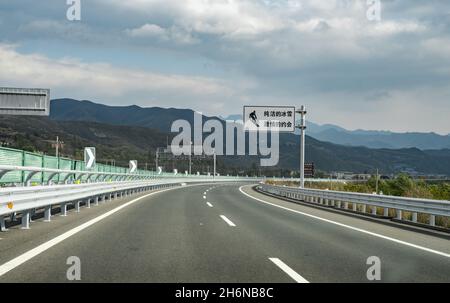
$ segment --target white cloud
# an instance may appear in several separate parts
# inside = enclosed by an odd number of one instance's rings
[[[189,31],[206,34],[224,35],[245,34],[258,34],[271,31],[281,27],[284,22],[279,18],[275,16],[257,1],[241,0],[185,0],[181,3],[178,1],[157,0],[147,1],[136,0],[122,1],[115,0],[111,1],[100,0],[98,1],[124,9],[128,9],[136,13],[144,14],[150,17],[156,17],[164,16],[169,19],[176,25]]]
[[[138,28],[124,30],[126,34],[134,38],[156,39],[162,42],[173,42],[176,44],[192,44],[199,43],[199,40],[192,37],[191,33],[188,32],[182,28],[175,26],[170,27],[169,29],[165,29],[157,25],[153,24],[145,24]]]
[[[95,98],[103,102],[142,103],[153,100],[164,106],[188,107],[213,113],[234,113],[240,111],[241,103],[296,104],[301,100],[308,103],[318,115],[318,122],[334,122],[350,127],[378,127],[380,118],[392,129],[442,129],[446,128],[427,116],[420,126],[407,119],[407,111],[402,119],[391,118],[401,114],[401,108],[410,101],[415,111],[423,101],[430,105],[427,110],[434,111],[439,115],[450,114],[450,109],[444,103],[450,76],[450,40],[446,13],[450,8],[450,1],[415,1],[407,0],[383,1],[382,22],[369,22],[366,17],[366,0],[167,0],[91,0],[85,4],[82,23],[69,23],[50,0],[41,0],[42,7],[24,5],[21,1],[9,4],[4,10],[0,3],[0,18],[4,26],[0,27],[1,42],[25,43],[27,50],[33,50],[36,40],[37,50],[55,57],[55,51],[46,49],[44,45],[49,41],[83,59],[79,60],[63,58],[53,60],[43,55],[22,55],[15,48],[1,49],[0,81],[7,83],[55,87],[61,96]],[[136,55],[150,62],[141,68],[148,70],[134,70],[115,66],[128,64],[126,57]],[[160,69],[171,71],[166,74],[155,73],[147,66],[156,66]],[[110,60],[108,64],[97,63],[87,64],[83,56],[92,61]],[[211,77],[182,76],[176,73],[191,75],[215,75]],[[392,102],[392,109],[386,104],[384,100]],[[102,52],[108,52],[108,56],[102,57]],[[206,63],[214,67],[205,68]],[[409,93],[412,87],[416,93]]]
[[[193,76],[192,77],[173,74],[162,74],[130,69],[118,68],[106,63],[86,63],[77,59],[69,58],[63,58],[56,60],[37,54],[22,54],[16,51],[17,46],[0,44],[0,81],[4,84],[23,87],[42,87],[54,89],[58,91],[64,90],[68,96],[76,97],[81,95],[94,97],[126,99],[130,95],[140,94],[143,99],[145,95],[149,101],[159,96],[178,99],[184,97],[205,99],[220,96],[228,96],[234,92],[219,80],[209,78]]]
[[[129,30],[127,30],[127,32],[130,36],[135,37],[166,37],[166,30],[157,25],[153,24],[146,24],[142,26],[141,27]]]
[[[426,31],[427,27],[424,25],[416,22],[412,22],[404,21],[403,22],[397,21],[386,21],[375,24],[368,33],[376,35],[392,35],[404,33],[421,33]]]
[[[448,60],[450,59],[450,37],[433,37],[435,38],[430,38],[423,41],[421,46],[425,48],[425,50],[431,53],[432,54]]]

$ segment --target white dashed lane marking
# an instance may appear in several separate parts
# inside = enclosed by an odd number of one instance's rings
[[[236,225],[230,220],[225,216],[224,215],[220,215],[220,216],[228,225],[232,227],[236,227]]]

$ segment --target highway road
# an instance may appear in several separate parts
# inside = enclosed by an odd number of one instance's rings
[[[69,267],[66,263],[68,257],[75,256],[81,260],[81,282],[304,282],[369,282],[366,273],[370,266],[366,262],[369,257],[376,256],[381,262],[381,282],[450,282],[450,242],[448,237],[424,233],[284,201],[255,192],[248,184],[210,184],[185,187],[120,199],[76,213],[72,210],[66,218],[55,216],[52,223],[34,222],[32,229],[23,231],[15,229],[0,234],[0,282],[68,282],[66,272]]]

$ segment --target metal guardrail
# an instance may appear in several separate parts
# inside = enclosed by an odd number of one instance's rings
[[[264,192],[274,195],[311,203],[316,203],[326,206],[358,212],[367,213],[367,206],[371,207],[370,214],[374,215],[378,215],[378,208],[383,208],[383,217],[389,217],[389,209],[395,210],[397,220],[403,220],[403,211],[412,212],[412,222],[417,223],[417,217],[419,213],[425,214],[429,215],[429,225],[436,226],[436,216],[450,217],[450,201],[446,201],[389,196],[372,194],[356,193],[333,191],[326,190],[304,189],[264,184],[259,184],[258,189]]]
[[[18,187],[9,187],[0,189],[0,227],[1,231],[6,231],[5,218],[10,217],[11,221],[18,213],[21,214],[21,223],[23,229],[28,229],[31,217],[36,210],[43,209],[45,221],[51,221],[52,206],[60,206],[61,212],[64,217],[67,213],[67,206],[72,203],[75,207],[76,211],[80,211],[80,205],[83,204],[90,208],[92,202],[96,205],[101,201],[105,201],[132,194],[145,191],[168,187],[179,186],[189,183],[226,182],[249,181],[257,181],[252,178],[222,177],[207,177],[203,176],[187,177],[177,177],[173,176],[159,179],[105,182],[42,186]],[[41,167],[35,171],[43,171]],[[30,169],[22,167],[21,169]]]
[[[31,181],[36,174],[41,173],[49,174],[48,175],[45,183],[50,184],[52,183],[53,179],[62,179],[58,176],[63,176],[62,180],[64,184],[71,180],[77,182],[92,182],[115,181],[138,180],[163,179],[166,178],[192,178],[197,179],[206,177],[201,175],[165,174],[158,175],[154,173],[150,174],[123,173],[96,171],[72,170],[45,168],[41,167],[12,166],[10,165],[0,165],[0,179],[5,175],[11,172],[24,172],[24,180],[23,184],[29,186]],[[239,177],[220,177],[225,178],[235,179]]]
[[[155,175],[131,174],[127,173],[106,172],[96,171],[69,170],[61,169],[57,169],[38,167],[15,166],[5,165],[0,165],[0,179],[5,175],[11,172],[15,172],[20,171],[25,173],[24,178],[24,184],[29,184],[35,175],[39,173],[47,173],[48,175],[46,179],[48,183],[52,182],[54,178],[63,175],[65,175],[62,181],[66,182],[70,179],[77,181],[81,181],[84,176],[87,181],[103,181],[109,177],[115,181],[124,180],[142,179],[142,180],[154,178],[157,176]]]
[[[353,180],[339,179],[319,178],[305,178],[305,182],[306,184],[311,183],[328,183],[326,182],[345,183],[364,182],[367,180]],[[272,177],[268,178],[268,177],[265,179],[270,179],[271,181],[290,182],[295,182],[299,183],[300,182],[300,178],[294,178],[284,177],[286,178],[280,177]]]

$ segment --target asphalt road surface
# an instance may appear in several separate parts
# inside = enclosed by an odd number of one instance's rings
[[[53,222],[45,223],[40,220],[33,223],[30,230],[19,230],[14,228],[5,233],[0,233],[0,282],[68,282],[67,272],[72,264],[67,264],[68,257],[74,256],[80,259],[81,282],[336,282],[376,282],[368,280],[367,273],[374,263],[367,264],[368,257],[376,257],[380,262],[380,282],[450,282],[450,242],[448,237],[422,233],[341,214],[284,201],[255,192],[250,186],[241,184],[212,184],[185,187],[120,199],[76,213],[72,210],[66,218],[55,216]]]

